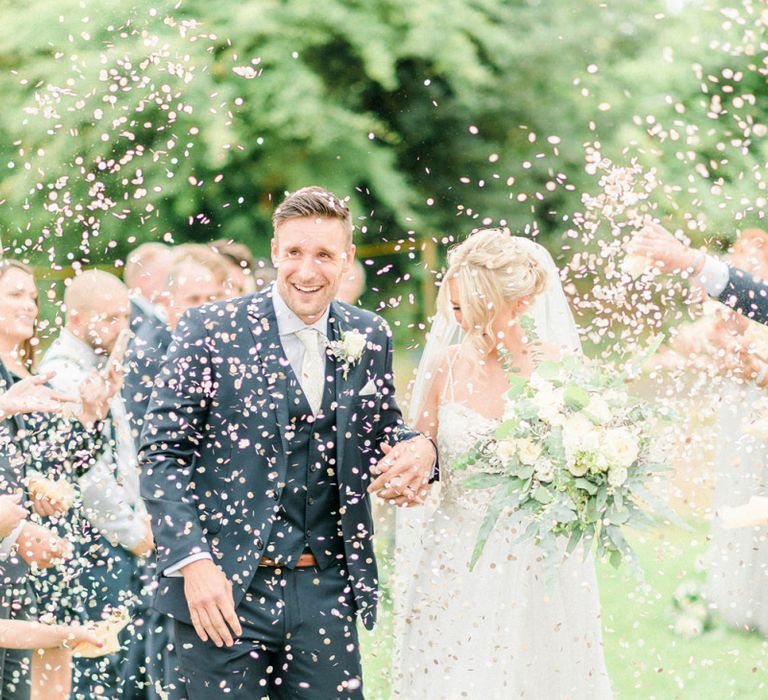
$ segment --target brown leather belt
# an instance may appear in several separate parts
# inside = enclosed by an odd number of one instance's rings
[[[309,553],[302,553],[294,567],[299,568],[312,567],[317,566],[317,562],[313,554]],[[280,568],[285,567],[285,563],[276,561],[263,556],[259,563],[259,566],[273,567]]]

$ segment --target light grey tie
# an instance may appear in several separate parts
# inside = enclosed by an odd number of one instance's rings
[[[313,328],[305,328],[295,333],[304,346],[305,352],[300,377],[300,383],[314,415],[318,414],[321,405],[324,387],[324,356],[321,350],[319,331]]]

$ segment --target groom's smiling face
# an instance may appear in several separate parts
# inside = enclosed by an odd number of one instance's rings
[[[272,259],[277,269],[277,283],[280,295],[292,311],[306,323],[311,324],[322,316],[332,300],[336,297],[342,276],[350,269],[354,256],[355,248],[350,239],[350,235],[340,220],[331,218],[300,217],[286,220],[278,226],[271,244]]]

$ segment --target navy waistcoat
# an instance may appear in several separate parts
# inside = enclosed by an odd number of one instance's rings
[[[312,552],[321,569],[345,558],[339,510],[339,490],[337,477],[335,407],[335,374],[333,361],[329,358],[326,363],[323,399],[317,416],[313,416],[308,401],[294,373],[289,370],[288,395],[290,425],[285,430],[288,443],[286,485],[281,494],[265,553],[266,557],[283,563],[291,569],[303,552]]]

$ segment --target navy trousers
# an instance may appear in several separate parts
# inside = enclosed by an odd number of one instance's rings
[[[259,567],[244,600],[236,609],[244,632],[232,648],[218,648],[211,642],[202,642],[191,625],[176,621],[177,649],[186,681],[189,700],[219,700],[223,697],[234,700],[252,700],[265,697],[275,700],[305,700],[362,699],[362,677],[356,619],[351,587],[343,570],[335,565],[323,570],[313,566],[294,570]]]

